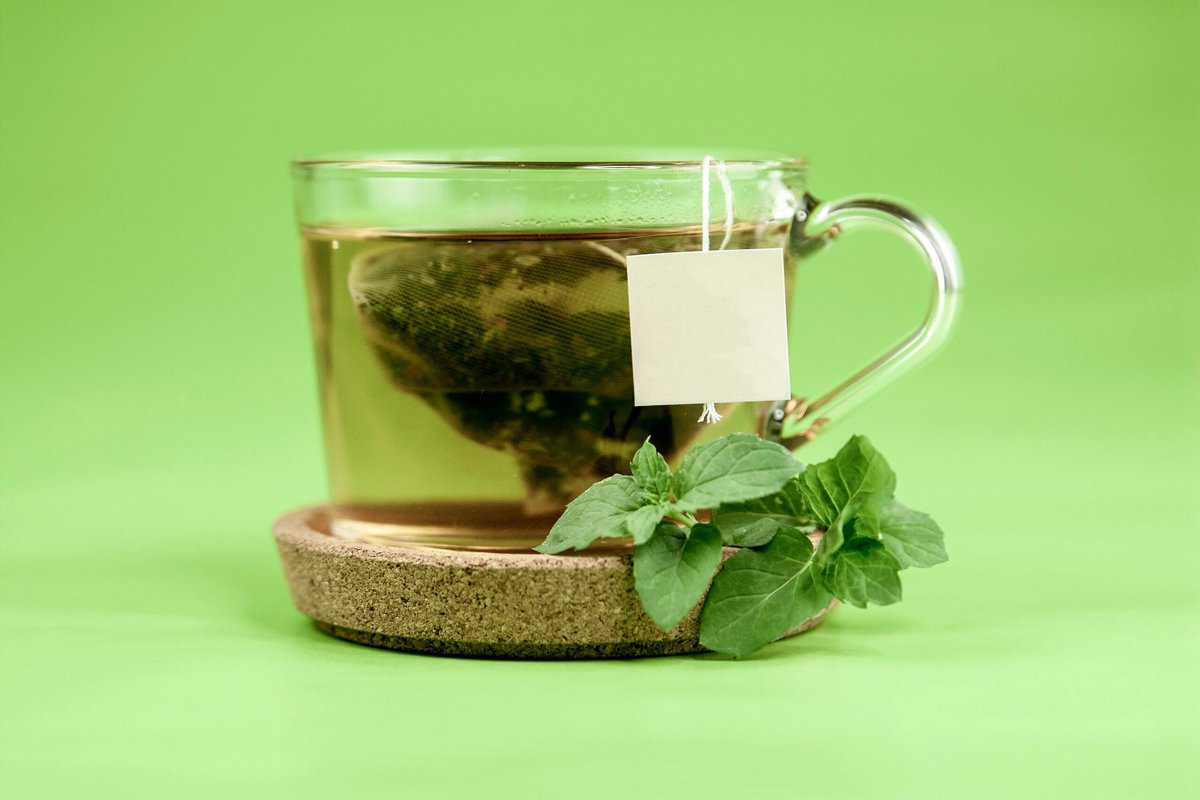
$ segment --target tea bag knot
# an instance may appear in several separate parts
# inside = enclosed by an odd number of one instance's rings
[[[703,159],[701,179],[702,211],[702,251],[707,253],[710,249],[711,210],[710,205],[710,169],[714,159],[707,155]],[[724,196],[725,234],[720,246],[722,251],[731,239],[733,220],[733,195],[724,162],[716,161],[717,175]],[[714,402],[705,403],[702,413],[696,422],[704,424],[712,424],[720,421],[723,417],[717,410]]]

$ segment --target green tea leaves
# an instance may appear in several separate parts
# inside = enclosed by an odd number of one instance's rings
[[[824,581],[829,590],[840,599],[861,608],[866,608],[868,604],[887,605],[901,600],[901,586],[898,572],[901,565],[882,543],[873,539],[857,537],[851,540],[839,550],[824,574]]]
[[[883,508],[879,520],[879,526],[882,543],[902,567],[930,567],[947,561],[948,557],[944,544],[944,534],[936,522],[928,515],[908,508],[894,499]]]
[[[688,511],[717,507],[721,504],[749,500],[777,492],[791,478],[801,471],[801,466],[789,452],[780,445],[749,434],[733,434],[693,448],[684,457],[675,478],[678,508]]]
[[[635,584],[643,609],[664,632],[673,629],[699,602],[720,562],[722,550],[720,533],[712,525],[696,524],[688,534],[668,522],[657,527],[649,541],[636,547],[633,556],[633,569]]]
[[[781,528],[764,551],[744,549],[728,559],[714,581],[701,616],[700,641],[707,648],[736,656],[746,655],[781,636],[823,609],[829,601],[829,595],[815,578],[815,553],[807,536],[796,528]]]
[[[591,486],[567,505],[566,509],[551,529],[545,540],[535,550],[542,553],[553,554],[569,549],[579,550],[587,547],[597,538],[622,536],[627,534],[626,523],[627,517],[643,505],[642,491],[634,478],[624,475],[614,475]]]
[[[631,471],[639,486],[655,501],[664,501],[669,499],[672,483],[671,470],[648,437],[635,454],[630,465]]]

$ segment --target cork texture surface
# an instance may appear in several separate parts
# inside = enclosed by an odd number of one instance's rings
[[[703,599],[673,631],[663,633],[642,610],[634,588],[630,556],[621,554],[552,556],[537,554],[493,553],[385,546],[338,539],[328,534],[326,511],[321,507],[309,507],[287,513],[276,521],[273,532],[293,601],[321,630],[341,638],[373,646],[454,656],[551,659],[631,657],[703,652],[698,640],[698,618]],[[793,635],[818,625],[832,605],[788,634]]]

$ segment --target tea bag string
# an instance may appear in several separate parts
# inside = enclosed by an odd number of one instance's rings
[[[710,171],[715,160],[717,176],[724,196],[724,236],[719,248],[723,251],[731,239],[733,219],[733,193],[724,162],[707,155],[703,158],[701,179],[702,223],[702,239],[701,246],[702,252],[710,252],[711,211],[710,206],[711,190]],[[714,401],[705,404],[697,422],[711,424],[720,421],[723,417],[717,410]]]

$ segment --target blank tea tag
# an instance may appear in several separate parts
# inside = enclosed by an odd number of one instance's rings
[[[782,249],[756,249],[676,252],[627,256],[634,396],[636,406],[673,405],[783,400],[791,396]]]

